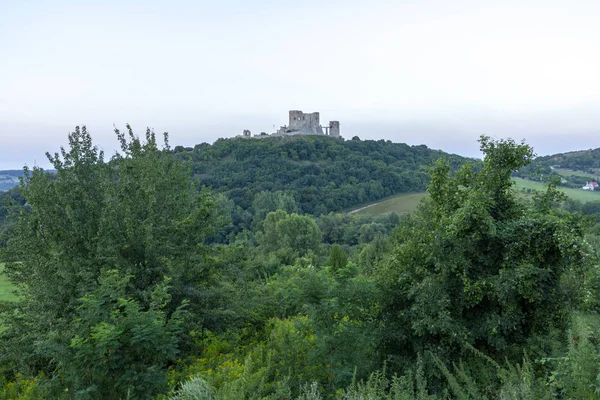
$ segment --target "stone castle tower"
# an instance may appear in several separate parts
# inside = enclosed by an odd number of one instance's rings
[[[290,110],[289,113],[289,121],[288,130],[292,132],[296,132],[302,134],[318,134],[322,135],[323,131],[320,124],[320,117],[319,112],[308,113],[306,114],[301,111],[297,110]]]
[[[339,138],[340,136],[340,125],[339,121],[330,121],[329,130],[329,136]]]

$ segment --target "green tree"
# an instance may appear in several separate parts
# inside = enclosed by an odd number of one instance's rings
[[[521,202],[512,188],[511,172],[530,162],[534,155],[531,147],[509,140],[494,141],[484,136],[480,141],[485,158],[481,165],[467,164],[453,178],[448,163],[438,162],[433,171],[428,189],[431,196],[413,217],[407,219],[396,234],[393,255],[385,260],[378,270],[382,296],[382,352],[398,359],[413,360],[417,354],[430,349],[446,361],[455,361],[473,354],[472,350],[483,352],[501,360],[506,357],[520,362],[524,350],[538,351],[534,344],[552,332],[563,330],[574,299],[574,288],[566,283],[572,270],[586,266],[583,232],[576,216],[564,215],[548,206],[561,198],[552,185],[545,194],[529,205]]]
[[[261,191],[254,198],[252,205],[254,209],[254,219],[255,223],[262,223],[266,217],[267,214],[278,210],[283,210],[289,214],[298,212],[298,208],[293,196],[287,193],[280,191],[273,192],[267,191]]]
[[[321,238],[321,231],[312,217],[295,214],[288,215],[284,210],[278,210],[268,214],[263,223],[262,231],[257,233],[257,238],[260,244],[264,246],[265,250],[272,252],[275,251],[291,250],[296,255],[303,256],[311,251],[315,252],[320,244]]]
[[[48,157],[57,172],[53,176],[36,167],[30,172],[26,169],[21,189],[29,207],[18,216],[15,237],[8,242],[11,259],[20,261],[6,265],[6,274],[19,290],[19,301],[3,307],[2,317],[6,327],[2,334],[2,358],[17,371],[31,375],[42,372],[51,378],[62,371],[56,367],[64,355],[61,350],[70,345],[73,338],[83,333],[71,330],[81,313],[81,299],[98,290],[104,270],[118,270],[121,277],[128,277],[123,298],[132,300],[122,306],[135,314],[135,306],[141,314],[152,310],[154,294],[168,276],[173,278],[173,302],[165,304],[171,314],[196,285],[209,273],[202,262],[202,244],[214,230],[219,217],[210,194],[192,181],[189,167],[173,157],[169,151],[166,133],[164,151],[158,148],[154,133],[148,129],[144,142],[128,127],[127,134],[115,130],[123,152],[106,162],[85,128],[77,128],[69,136],[69,149]],[[117,353],[123,373],[131,368],[124,362],[133,348],[122,348]],[[159,371],[167,367],[164,358],[151,367]]]
[[[348,261],[347,256],[345,252],[341,246],[337,244],[334,244],[331,249],[329,257],[328,264],[330,266],[335,270],[346,267]]]
[[[309,216],[302,216],[294,213],[277,223],[277,230],[280,235],[280,240],[281,246],[290,248],[301,256],[305,255],[311,251],[315,252],[320,244],[321,240],[321,232],[313,218]]]
[[[274,251],[280,248],[280,237],[279,232],[277,228],[278,223],[284,219],[288,218],[288,214],[282,210],[276,210],[278,211],[268,213],[262,225],[262,230],[257,233],[257,238],[260,244],[268,251]]]

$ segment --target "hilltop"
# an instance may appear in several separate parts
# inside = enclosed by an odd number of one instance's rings
[[[220,193],[224,194],[244,210],[250,208],[255,195],[263,191],[283,191],[292,195],[302,212],[317,215],[334,211],[339,211],[397,194],[424,191],[429,178],[428,174],[429,168],[436,160],[442,157],[449,160],[453,168],[460,166],[466,159],[460,156],[430,149],[423,145],[414,146],[382,140],[375,141],[355,139],[346,141],[326,136],[295,136],[291,137],[272,137],[260,140],[236,139],[220,139],[212,145],[203,143],[191,148],[176,147],[174,151],[178,157],[192,162],[194,175],[205,185]]]

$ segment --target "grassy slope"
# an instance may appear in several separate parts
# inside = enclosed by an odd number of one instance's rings
[[[563,192],[570,198],[583,202],[594,201],[600,201],[600,192],[596,192],[584,191],[580,189],[564,188],[558,188]],[[515,188],[518,190],[525,188],[536,190],[545,190],[545,185],[540,182],[536,182],[519,178],[513,178],[516,183]]]
[[[380,202],[365,206],[356,213],[364,213],[372,215],[377,215],[389,212],[404,213],[408,213],[414,211],[419,203],[427,194],[425,192],[419,193],[403,194],[389,198]],[[569,197],[583,202],[594,201],[600,201],[600,192],[589,192],[578,189],[564,188],[559,188]],[[518,178],[514,178],[515,184],[515,189],[520,192],[523,188],[535,190],[544,190],[546,186],[542,183]]]
[[[0,262],[0,301],[10,301],[15,299],[15,295],[11,292],[13,287],[12,286],[7,280],[5,276],[2,273],[4,268],[4,264]]]
[[[423,192],[421,193],[414,193],[398,195],[366,207],[357,212],[360,213],[364,213],[372,215],[377,215],[389,212],[394,212],[399,214],[413,212],[419,203],[428,193]]]

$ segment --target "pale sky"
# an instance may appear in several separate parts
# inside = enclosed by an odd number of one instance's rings
[[[476,141],[480,134],[526,140],[540,154],[600,147],[600,1],[506,0],[407,1],[247,0],[183,1],[52,1],[0,0],[0,169],[19,169],[25,164],[47,166],[44,151],[56,152],[76,125],[87,125],[96,143],[110,155],[118,145],[111,128],[129,122],[141,134],[148,125],[158,132],[169,131],[171,144],[189,146],[239,134],[244,129],[272,132],[274,126],[286,124],[288,110],[320,111],[322,124],[339,119],[344,138],[380,139],[417,144],[469,156],[478,156]]]

